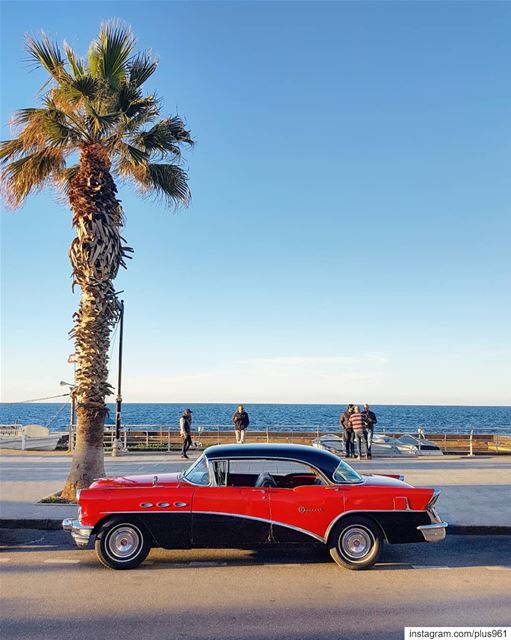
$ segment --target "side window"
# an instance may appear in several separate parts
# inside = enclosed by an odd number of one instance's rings
[[[229,486],[252,487],[275,487],[292,489],[299,486],[318,484],[326,484],[320,474],[313,468],[303,463],[283,460],[250,459],[242,460],[229,460],[226,482],[221,482]]]

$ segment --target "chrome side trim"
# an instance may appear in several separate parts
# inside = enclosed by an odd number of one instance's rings
[[[448,527],[448,523],[444,522],[440,522],[436,523],[433,523],[429,525],[421,525],[416,528],[423,534],[423,535],[426,542],[433,543],[439,542],[445,539],[446,535],[446,528]]]
[[[136,514],[149,513],[152,515],[156,515],[183,514],[190,515],[192,511],[181,511],[177,510],[175,511],[157,511],[137,510],[132,510],[130,511],[124,510],[120,511],[112,511],[100,512],[100,515],[104,516],[105,515],[110,515],[114,516],[126,514]]]
[[[62,523],[63,530],[70,532],[76,544],[80,547],[84,547],[88,544],[93,528],[92,526],[85,525],[81,524],[79,520],[73,520],[69,518],[65,518]]]
[[[194,511],[193,514],[216,515],[238,518],[241,518],[268,523],[272,525],[279,526],[294,530],[312,537],[321,542],[325,542],[322,537],[314,533],[296,526],[274,520],[240,514],[226,513],[222,512],[202,511]]]
[[[150,511],[151,515],[192,515],[196,514],[211,515],[217,515],[235,518],[240,518],[263,522],[273,525],[285,527],[307,535],[323,543],[326,540],[321,536],[310,531],[289,524],[276,521],[271,519],[267,519],[248,515],[211,511]],[[101,512],[101,515],[141,514],[149,512],[140,510],[139,511]]]

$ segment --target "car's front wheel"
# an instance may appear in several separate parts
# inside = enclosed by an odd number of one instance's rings
[[[113,569],[132,569],[140,565],[146,558],[151,547],[147,533],[137,524],[119,519],[114,519],[104,524],[96,537],[95,549],[99,559],[103,565]]]
[[[381,532],[376,524],[371,519],[360,516],[347,518],[338,523],[331,532],[328,545],[331,556],[338,565],[353,570],[359,570],[368,569],[376,563],[381,553],[383,542]]]

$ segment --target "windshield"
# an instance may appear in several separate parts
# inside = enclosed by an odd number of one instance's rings
[[[195,463],[184,472],[183,477],[189,482],[193,484],[200,485],[208,485],[210,481],[208,468],[206,458],[203,454],[201,457],[197,459]]]
[[[336,483],[357,483],[362,481],[361,477],[353,468],[343,461],[341,460],[338,465],[333,474],[333,478]]]

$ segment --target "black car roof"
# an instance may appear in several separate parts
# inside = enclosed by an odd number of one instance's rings
[[[228,458],[233,459],[261,458],[272,459],[287,459],[295,461],[301,461],[317,468],[324,472],[327,476],[331,478],[334,471],[337,467],[339,463],[340,458],[330,452],[310,446],[290,444],[243,444],[217,445],[209,447],[204,452],[207,458],[211,460]]]

